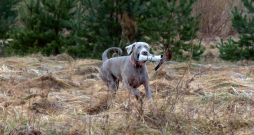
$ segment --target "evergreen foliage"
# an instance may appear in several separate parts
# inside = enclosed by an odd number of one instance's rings
[[[230,61],[235,61],[240,60],[241,56],[238,46],[237,47],[237,42],[234,41],[234,39],[233,41],[231,37],[230,39],[229,37],[228,42],[224,42],[222,38],[221,41],[222,42],[218,45],[217,46],[219,49],[220,54],[219,57],[225,60]],[[229,56],[230,53],[230,58]]]
[[[73,21],[78,8],[76,8],[77,4],[77,0],[24,0],[24,2],[20,5],[18,10],[19,14],[19,20],[23,26],[12,30],[11,33],[11,37],[13,40],[10,44],[7,49],[7,55],[11,55],[12,53],[16,54],[23,55],[30,53],[40,52],[47,55],[54,54],[58,54],[64,51],[64,46],[68,46],[68,43],[72,43],[69,36],[65,36],[60,32],[64,29],[71,30]]]
[[[85,27],[77,35],[80,40],[79,45],[75,47],[71,47],[68,52],[72,54],[78,53],[82,49],[84,57],[97,58],[101,59],[101,55],[104,50],[110,47],[115,46],[119,47],[123,49],[127,44],[138,40],[139,36],[138,35],[138,30],[136,23],[137,23],[135,17],[141,15],[145,12],[144,5],[143,3],[148,0],[115,0],[117,1],[107,0],[104,1],[100,0],[84,0],[83,3],[84,7],[87,13],[83,15],[83,20],[85,23]],[[81,45],[87,43],[90,45]]]
[[[140,18],[140,22],[142,22],[139,27],[145,28],[143,34],[148,37],[147,42],[158,45],[162,44],[164,51],[170,50],[173,54],[173,59],[183,60],[187,58],[183,56],[183,51],[187,51],[192,52],[192,58],[199,59],[199,57],[205,50],[200,48],[202,44],[196,45],[189,41],[197,37],[197,32],[199,29],[199,23],[198,19],[200,16],[191,16],[192,8],[193,3],[197,0],[171,0],[170,2],[167,0],[163,0],[159,1],[155,0],[151,0],[147,6],[149,10],[147,14],[144,18]]]
[[[220,52],[220,57],[225,60],[233,61],[237,61],[243,59],[250,60],[254,60],[254,43],[253,45],[254,39],[254,20],[253,16],[254,12],[254,8],[253,3],[254,5],[254,0],[241,0],[246,8],[248,9],[248,13],[252,15],[251,16],[250,18],[243,14],[243,11],[238,11],[237,7],[234,8],[236,9],[231,12],[233,13],[232,24],[233,28],[237,30],[237,31],[240,35],[240,40],[236,42],[232,38],[228,39],[228,42],[223,43],[223,40],[221,44],[217,46],[219,48]]]
[[[19,19],[23,26],[10,30],[12,40],[6,51],[8,55],[16,54],[23,55],[30,53],[40,52],[47,55],[54,54],[58,54],[67,50],[71,56],[79,58],[100,58],[103,51],[109,47],[116,46],[123,49],[127,45],[139,40],[145,41],[144,35],[150,38],[149,42],[153,44],[163,44],[164,51],[171,50],[175,59],[185,59],[182,55],[183,51],[188,51],[192,52],[192,57],[198,59],[200,54],[205,51],[201,49],[201,45],[194,45],[190,40],[196,38],[196,33],[199,28],[198,16],[192,17],[192,4],[197,0],[163,0],[161,1],[151,0],[86,0],[81,1],[77,0],[26,0],[18,7]],[[70,32],[68,35],[63,35],[63,28]]]
[[[14,21],[17,16],[17,12],[14,10],[15,6],[22,0],[0,0],[0,39],[4,39],[8,38],[7,32],[8,32],[10,27],[14,24]]]

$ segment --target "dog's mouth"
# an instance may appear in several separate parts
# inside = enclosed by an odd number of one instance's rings
[[[143,64],[147,62],[147,60],[143,60],[145,61],[139,61],[140,64]],[[137,57],[137,59],[139,59],[140,53],[139,53]]]

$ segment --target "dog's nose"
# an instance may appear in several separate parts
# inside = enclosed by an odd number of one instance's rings
[[[145,51],[141,53],[143,54],[141,55],[146,55],[147,57],[148,53],[149,52]]]

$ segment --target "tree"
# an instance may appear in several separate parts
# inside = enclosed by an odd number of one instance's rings
[[[221,41],[222,42],[218,45],[217,46],[219,49],[220,54],[219,57],[225,60],[230,61],[237,61],[241,59],[241,55],[239,50],[238,47],[237,42],[234,41],[234,39],[233,41],[231,37],[230,39],[229,37],[228,42],[224,42],[222,38]]]
[[[8,37],[7,32],[8,32],[10,27],[14,24],[14,21],[17,16],[17,12],[14,10],[14,6],[15,6],[22,0],[0,0],[0,38],[2,38],[6,39]]]
[[[237,31],[240,35],[240,40],[236,42],[231,38],[227,41],[229,42],[222,43],[216,47],[218,47],[219,48],[220,52],[220,57],[225,60],[233,61],[237,61],[241,59],[252,60],[254,60],[254,44],[253,46],[254,38],[254,19],[252,15],[253,15],[254,11],[254,5],[253,7],[254,1],[252,0],[241,0],[246,8],[248,9],[248,13],[251,14],[252,17],[247,17],[247,15],[244,15],[243,10],[239,11],[238,11],[237,7],[234,8],[236,9],[231,12],[233,13],[232,24],[233,28],[237,30]],[[222,45],[224,44],[232,44],[230,45]]]
[[[68,52],[73,54],[80,51],[81,47],[86,57],[95,58],[101,58],[101,53],[106,49],[110,47],[115,46],[119,47],[123,49],[127,43],[131,43],[140,39],[140,32],[138,27],[137,29],[137,24],[136,17],[141,15],[145,13],[144,4],[145,0],[86,0],[83,1],[84,8],[87,13],[83,15],[83,20],[85,24],[82,31],[78,32],[77,36],[80,40],[79,45],[75,47],[71,47]],[[88,45],[83,43],[90,43]]]
[[[170,53],[169,51],[173,52],[174,59],[187,59],[183,55],[183,51],[188,51],[192,53],[192,58],[199,59],[199,57],[204,51],[204,49],[201,49],[201,45],[196,45],[189,41],[197,37],[197,32],[199,29],[199,22],[198,20],[199,16],[191,16],[192,8],[193,3],[197,0],[163,0],[159,1],[155,0],[151,0],[147,6],[149,10],[145,16],[138,21],[142,23],[138,26],[144,29],[143,35],[149,37],[149,39],[145,39],[149,42],[157,45],[162,44],[164,52]]]
[[[19,20],[23,26],[12,30],[11,37],[13,40],[10,44],[7,49],[7,53],[10,55],[12,53],[23,55],[28,53],[41,52],[47,55],[54,54],[58,54],[64,51],[64,46],[68,45],[68,43],[74,43],[72,42],[65,42],[72,38],[70,38],[71,34],[69,36],[65,36],[61,33],[63,29],[73,30],[71,28],[72,23],[75,18],[75,15],[77,11],[77,0],[24,0],[24,3],[21,4],[18,10],[19,14]]]

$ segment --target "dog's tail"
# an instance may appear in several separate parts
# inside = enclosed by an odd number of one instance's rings
[[[105,50],[102,56],[102,58],[103,62],[107,60],[108,60],[107,55],[107,53],[113,50],[117,51],[121,56],[122,54],[122,50],[120,48],[116,47],[110,47],[112,48],[107,48],[109,49]]]

